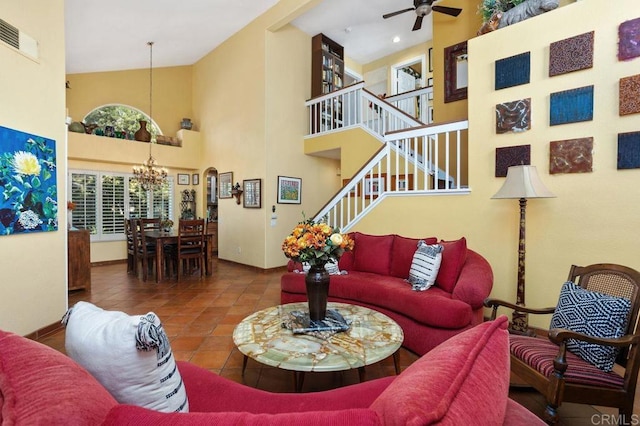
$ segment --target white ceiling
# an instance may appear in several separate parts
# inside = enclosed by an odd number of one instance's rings
[[[65,0],[66,70],[68,74],[146,68],[149,64],[148,41],[154,41],[153,54],[153,67],[192,65],[232,35],[275,4],[278,0],[155,0],[111,0],[107,2],[94,0]],[[324,0],[320,5],[294,20],[292,24],[311,36],[321,32],[344,46],[346,55],[363,64],[422,42],[432,39],[431,15],[425,17],[421,31],[411,31],[416,16],[414,12],[408,12],[386,20],[381,19],[383,14],[413,6],[412,0]],[[400,36],[400,43],[392,43],[393,36]]]

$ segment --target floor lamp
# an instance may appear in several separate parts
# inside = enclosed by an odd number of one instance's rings
[[[535,166],[525,165],[518,166],[512,166],[508,168],[506,180],[503,185],[497,193],[490,198],[495,199],[519,199],[520,209],[519,236],[518,261],[517,292],[516,304],[525,307],[525,219],[527,198],[551,198],[556,196],[544,186],[539,177]],[[512,318],[512,324],[511,329],[516,332],[528,333],[528,317],[526,313],[514,312]]]

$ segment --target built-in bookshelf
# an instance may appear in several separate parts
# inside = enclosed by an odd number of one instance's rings
[[[312,97],[318,97],[344,88],[344,47],[324,35],[321,32],[312,38],[312,82],[311,91]],[[315,111],[316,115],[315,125],[321,126],[324,130],[336,128],[342,126],[342,102],[336,99],[328,103],[322,104],[320,109]]]

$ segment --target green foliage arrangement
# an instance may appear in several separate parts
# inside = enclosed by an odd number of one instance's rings
[[[479,12],[482,16],[484,23],[488,22],[494,14],[500,12],[504,12],[522,3],[527,0],[484,0],[479,7]]]

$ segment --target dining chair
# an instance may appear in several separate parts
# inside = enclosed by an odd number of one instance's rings
[[[155,244],[149,243],[146,239],[145,232],[149,232],[150,230],[154,230],[154,221],[149,222],[149,219],[138,219],[135,226],[132,227],[135,242],[137,250],[136,255],[141,262],[143,281],[147,281],[148,275],[154,264],[156,257],[156,253]],[[158,230],[159,228],[159,219],[158,221]]]
[[[583,267],[573,265],[570,269],[569,277],[562,287],[557,307],[534,309],[494,299],[485,299],[485,306],[492,309],[491,319],[495,318],[498,307],[502,306],[527,314],[552,314],[548,337],[533,337],[520,334],[510,334],[511,372],[544,395],[546,402],[545,421],[554,425],[559,419],[558,408],[564,402],[616,407],[624,425],[632,420],[634,400],[640,364],[638,313],[640,306],[640,272],[624,266],[612,264],[595,264]]]
[[[136,219],[124,218],[125,226],[125,230],[127,245],[127,273],[133,274],[137,275],[137,251],[133,233],[133,227],[136,226]]]
[[[192,274],[191,261],[196,262],[202,278],[205,266],[205,223],[204,219],[194,219],[190,220],[180,219],[178,227],[178,234],[177,257],[178,261],[177,272],[177,278],[180,282],[181,274],[181,270],[184,275],[186,269]]]

